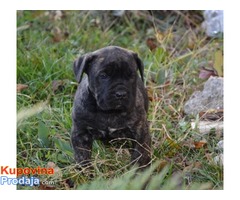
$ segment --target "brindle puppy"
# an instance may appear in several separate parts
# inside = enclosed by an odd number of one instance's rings
[[[143,64],[136,53],[116,46],[110,46],[98,50],[94,52],[88,53],[82,56],[74,62],[74,71],[76,79],[80,83],[75,96],[72,116],[73,122],[71,134],[72,145],[75,153],[75,160],[83,166],[90,162],[92,145],[94,140],[110,141],[114,139],[125,139],[130,140],[132,144],[131,159],[133,163],[137,162],[138,165],[142,167],[147,166],[150,162],[150,149],[151,141],[147,119],[148,103],[148,99],[143,80],[143,73],[144,69]],[[141,79],[137,72],[139,70]],[[83,77],[83,73],[88,75]]]

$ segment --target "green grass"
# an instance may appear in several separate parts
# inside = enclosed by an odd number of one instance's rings
[[[191,119],[196,119],[184,115],[183,108],[185,102],[195,90],[201,89],[204,81],[198,78],[199,67],[208,65],[213,59],[215,51],[223,46],[222,39],[209,40],[202,31],[197,31],[191,26],[186,25],[186,18],[171,11],[164,20],[152,21],[149,13],[145,12],[135,13],[129,12],[121,18],[115,18],[108,13],[101,15],[94,15],[87,11],[66,11],[63,18],[55,21],[51,14],[47,14],[43,11],[17,11],[17,18],[17,69],[17,83],[25,84],[29,87],[17,94],[17,110],[26,115],[31,110],[33,114],[19,121],[17,131],[17,166],[22,168],[29,167],[47,167],[49,162],[53,162],[59,169],[61,173],[50,176],[39,175],[41,180],[55,180],[54,189],[173,189],[221,189],[223,185],[223,167],[214,164],[213,157],[217,155],[215,148],[216,144],[222,138],[213,133],[204,137],[208,143],[202,148],[197,149],[191,146],[196,139],[197,130],[192,130],[190,126]],[[70,145],[71,113],[74,94],[77,86],[72,70],[74,59],[86,52],[95,50],[108,45],[118,45],[132,50],[138,53],[145,65],[145,78],[150,100],[150,107],[148,115],[152,140],[153,160],[153,167],[142,174],[131,169],[129,165],[129,152],[124,146],[117,148],[113,146],[105,147],[99,142],[94,142],[93,153],[93,169],[77,170],[74,163],[72,150]],[[154,38],[158,48],[151,52],[145,41],[150,37]],[[18,186],[19,189],[44,189],[40,187]],[[191,16],[200,16],[198,12]],[[59,87],[54,86],[59,81]]]

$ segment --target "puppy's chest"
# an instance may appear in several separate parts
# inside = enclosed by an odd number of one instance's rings
[[[88,132],[92,135],[94,139],[110,139],[127,137],[131,137],[131,132],[129,127],[132,127],[132,123],[128,116],[126,114],[118,115],[104,115],[96,114],[94,120],[87,124],[87,128]]]
[[[88,132],[92,135],[94,139],[110,139],[117,138],[130,137],[131,134],[128,128],[124,127],[120,127],[116,128],[112,127],[107,127],[103,129],[93,128],[95,127],[88,126],[87,128]]]

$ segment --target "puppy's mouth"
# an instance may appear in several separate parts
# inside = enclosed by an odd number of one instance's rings
[[[124,102],[120,100],[118,100],[115,104],[115,109],[118,110],[122,110],[126,109],[126,102]]]
[[[119,90],[115,90],[110,93],[106,95],[104,95],[101,93],[97,93],[95,96],[96,101],[98,106],[100,110],[105,111],[114,111],[114,110],[118,112],[120,111],[121,112],[128,111],[130,106],[130,98],[129,93],[127,90],[123,89],[117,89]]]
[[[129,102],[125,100],[119,100],[113,99],[113,100],[106,102],[98,102],[98,106],[102,111],[111,112],[126,112],[128,109]]]

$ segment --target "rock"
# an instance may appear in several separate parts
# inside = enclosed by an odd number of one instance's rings
[[[224,161],[224,157],[223,153],[219,153],[218,155],[213,158],[215,159],[213,159],[215,164],[222,166],[224,165],[223,159]],[[222,140],[220,141],[219,141],[216,147],[217,150],[221,152],[223,152],[223,140]]]
[[[220,141],[219,141],[216,147],[217,150],[222,151],[223,151],[223,140],[222,140]]]
[[[125,11],[126,10],[113,10],[112,13],[112,15],[118,17],[122,17],[124,15]]]
[[[191,125],[192,129],[196,129],[196,128],[198,129],[200,134],[202,135],[209,134],[212,129],[215,129],[218,134],[218,135],[222,136],[223,134],[223,130],[224,126],[223,121],[200,121],[198,122],[191,122]]]
[[[223,108],[223,78],[221,77],[210,77],[206,83],[205,83],[203,91],[198,91],[194,92],[190,98],[186,103],[184,107],[184,112],[189,115],[196,115],[200,113],[201,112],[206,111],[211,109],[216,110],[220,109],[221,111]]]
[[[223,166],[224,164],[224,156],[222,153],[214,157],[214,159],[213,159],[215,164],[218,165]]]
[[[202,27],[206,32],[207,36],[212,37],[220,37],[224,31],[223,28],[223,11],[221,10],[205,10],[203,13],[205,21],[202,23]]]

